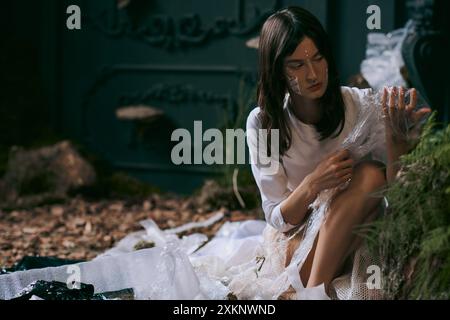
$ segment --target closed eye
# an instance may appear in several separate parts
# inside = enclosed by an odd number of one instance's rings
[[[302,67],[303,65],[304,67],[304,63],[292,63],[287,66],[293,69],[298,69]]]
[[[318,53],[318,54],[315,55],[313,59],[315,61],[319,61],[323,59],[323,55],[322,55]]]
[[[304,66],[305,64],[306,63],[302,60],[296,60],[298,61],[293,60],[295,61],[288,61],[286,66],[292,69],[298,69]],[[316,52],[312,58],[311,60],[317,62],[321,61],[324,57],[320,52]]]

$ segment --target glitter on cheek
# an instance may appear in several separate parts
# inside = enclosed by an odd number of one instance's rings
[[[299,84],[298,79],[296,76],[288,76],[288,82],[290,87],[296,94],[301,95],[302,95]]]

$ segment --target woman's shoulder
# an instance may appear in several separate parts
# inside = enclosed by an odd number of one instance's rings
[[[354,104],[360,104],[363,98],[369,94],[373,90],[369,88],[362,89],[355,87],[342,86],[341,88],[341,92],[345,103],[347,105],[348,101]]]
[[[261,116],[261,109],[259,106],[255,106],[250,112],[247,118],[246,124],[246,128],[249,129],[259,129],[262,127]]]
[[[352,87],[342,86],[341,89],[342,95],[346,109],[346,113],[356,113],[360,110],[362,106],[367,100],[368,95],[372,94],[372,89],[368,88],[362,89],[356,87]]]
[[[348,127],[351,128],[357,121],[358,116],[365,103],[366,99],[365,97],[370,94],[372,89],[361,89],[356,87],[352,87],[342,86],[341,89],[342,95],[344,102],[345,106],[346,122],[348,122]]]

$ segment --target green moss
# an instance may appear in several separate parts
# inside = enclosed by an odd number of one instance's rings
[[[141,181],[123,172],[114,172],[109,175],[102,174],[98,176],[97,182],[92,186],[84,187],[71,191],[70,195],[80,194],[89,199],[98,199],[102,198],[111,199],[137,199],[144,198],[155,193],[162,193],[162,191],[158,188]]]
[[[149,185],[134,178],[124,173],[118,172],[112,175],[108,180],[107,178],[108,185],[112,194],[114,194],[119,197],[125,196],[126,197],[144,197],[149,195],[153,193],[161,193],[160,189]]]

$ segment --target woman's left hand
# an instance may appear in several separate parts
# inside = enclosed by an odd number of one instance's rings
[[[416,111],[415,110],[417,103],[417,93],[415,88],[411,89],[409,105],[405,105],[405,89],[402,87],[393,87],[389,93],[385,86],[382,97],[382,105],[386,128],[386,137],[390,143],[409,145],[413,144],[418,137],[420,132],[420,120],[427,114],[431,112],[431,108],[422,108]]]

